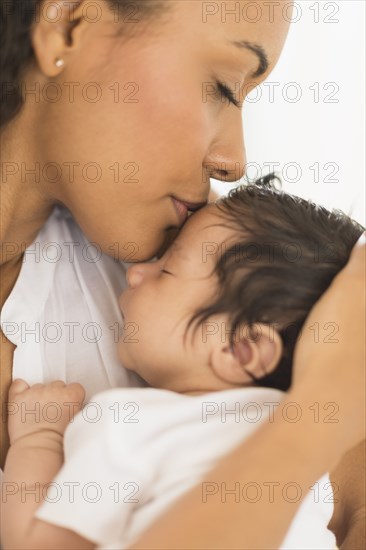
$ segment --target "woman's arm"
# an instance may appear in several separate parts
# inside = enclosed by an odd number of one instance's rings
[[[220,488],[223,481],[229,489],[237,483],[256,482],[262,487],[272,484],[279,488],[288,483],[297,483],[304,494],[323,473],[334,468],[344,453],[362,440],[365,433],[365,376],[364,345],[365,323],[365,238],[355,248],[347,266],[336,278],[330,288],[312,310],[297,346],[294,365],[295,373],[293,387],[275,414],[275,422],[264,424],[252,437],[222,461],[203,481]],[[238,504],[230,494],[224,503],[219,494],[203,499],[206,485],[201,484],[175,503],[134,545],[133,549],[182,548],[189,549],[226,548],[245,549],[278,548],[300,503],[289,503],[279,495],[273,503],[264,497],[254,504],[241,499]],[[336,323],[339,330],[338,341],[333,343],[313,341],[311,328],[316,321],[321,328],[327,323]],[[335,422],[317,421],[307,414],[315,402],[321,406],[333,402],[338,410]],[[287,422],[282,416],[283,406],[293,401],[301,407],[302,417],[298,423]]]
[[[221,462],[217,468],[204,478],[203,482],[188,493],[177,503],[136,542],[132,549],[180,549],[266,549],[279,547],[301,502],[311,487],[333,462],[335,447],[326,443],[336,439],[324,423],[314,424],[310,408],[314,403],[312,387],[297,393],[289,394],[276,411],[273,423],[267,423],[233,453]],[[231,490],[239,483],[240,494],[247,483],[254,485],[254,494],[260,494],[261,498],[255,504],[242,497],[238,503],[233,494],[228,494],[225,501],[224,489]],[[303,419],[297,423],[286,422],[285,407],[294,402],[302,409]],[[286,497],[286,487],[295,486],[302,497],[298,502],[290,502]]]
[[[9,447],[9,439],[7,425],[6,405],[8,397],[8,392],[11,384],[12,376],[12,370],[13,356],[16,346],[9,341],[5,336],[1,330],[0,332],[0,355],[1,359],[0,364],[1,373],[0,380],[0,393],[1,413],[0,436],[0,468],[4,469],[5,460]]]
[[[366,445],[365,440],[344,455],[337,467],[331,472],[330,479],[337,487],[339,491],[339,497],[335,503],[333,516],[330,521],[329,528],[336,536],[337,544],[340,549],[359,549],[366,548],[366,456],[365,458]]]

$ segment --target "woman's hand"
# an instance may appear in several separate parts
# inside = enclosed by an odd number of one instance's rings
[[[46,385],[42,384],[36,384],[30,387],[23,379],[17,379],[10,385],[8,407],[8,426],[11,445],[21,438],[29,435],[47,431],[56,432],[62,436],[68,424],[82,407],[85,394],[83,387],[79,383],[66,384],[62,381],[56,381]]]
[[[347,266],[339,273],[327,291],[311,311],[303,329],[295,350],[293,388],[306,384],[313,388],[314,401],[320,401],[324,404],[332,402],[338,410],[335,416],[336,421],[340,423],[338,427],[340,455],[361,441],[365,436],[365,286],[366,234],[364,233],[354,248]]]

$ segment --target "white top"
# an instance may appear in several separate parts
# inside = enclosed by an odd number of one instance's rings
[[[87,401],[95,393],[113,387],[138,386],[145,385],[136,374],[128,371],[121,366],[117,354],[118,327],[122,327],[122,320],[117,301],[118,296],[126,285],[126,266],[101,253],[99,246],[89,242],[66,208],[56,207],[32,244],[25,252],[22,268],[16,283],[1,312],[1,328],[8,339],[16,345],[13,364],[13,379],[22,378],[30,384],[45,383],[58,379],[67,382],[80,382],[85,388]]]
[[[199,482],[221,457],[251,435],[285,395],[281,391],[265,388],[243,388],[195,396],[187,396],[164,390],[141,389],[114,389],[96,395],[67,428],[64,441],[65,463],[48,490],[46,500],[36,512],[38,518],[72,530],[95,543],[98,548],[120,550],[133,544],[141,533],[177,498]],[[324,476],[315,484],[302,503],[282,545],[281,549],[335,549],[335,539],[327,527],[333,511],[333,495],[328,477]],[[235,500],[239,506],[242,499],[253,502],[263,499],[272,499],[275,507],[277,499],[300,500],[301,490],[295,480],[283,488],[270,479],[262,487],[255,483],[238,483],[234,486],[205,481],[202,485],[202,501],[218,499],[222,502]]]

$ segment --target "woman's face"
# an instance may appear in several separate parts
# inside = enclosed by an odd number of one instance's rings
[[[232,181],[241,178],[245,163],[241,108],[228,100],[218,82],[233,90],[234,98],[241,103],[246,92],[265,78],[278,60],[288,29],[288,24],[282,13],[283,2],[272,12],[266,2],[255,2],[262,13],[261,17],[248,7],[252,2],[205,2],[198,0],[166,0],[167,12],[140,23],[133,22],[134,14],[119,14],[119,21],[115,22],[116,13],[109,9],[106,0],[99,0],[101,19],[94,23],[83,20],[69,32],[73,40],[58,49],[65,64],[52,79],[37,70],[36,75],[43,90],[38,110],[41,128],[36,137],[42,165],[50,167],[45,173],[53,175],[51,161],[61,168],[61,182],[46,182],[47,194],[67,205],[90,240],[99,244],[106,253],[131,261],[144,260],[154,255],[165,240],[169,229],[179,227],[186,218],[186,208],[171,197],[199,205],[207,200],[210,186],[210,177]],[[258,45],[267,55],[268,65],[263,74],[258,74],[261,61],[250,44]],[[56,88],[46,88],[50,79],[58,84],[58,102],[47,101]],[[34,37],[37,53],[41,51],[37,45],[44,32],[41,25]],[[91,20],[98,12],[89,7],[85,13]],[[39,56],[44,59],[53,48],[46,48]],[[229,6],[237,8],[235,13],[229,14]],[[122,36],[128,29],[128,39]]]

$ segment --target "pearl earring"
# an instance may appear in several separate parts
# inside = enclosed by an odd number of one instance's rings
[[[56,67],[60,68],[64,66],[64,60],[60,58],[56,58],[55,63]]]

